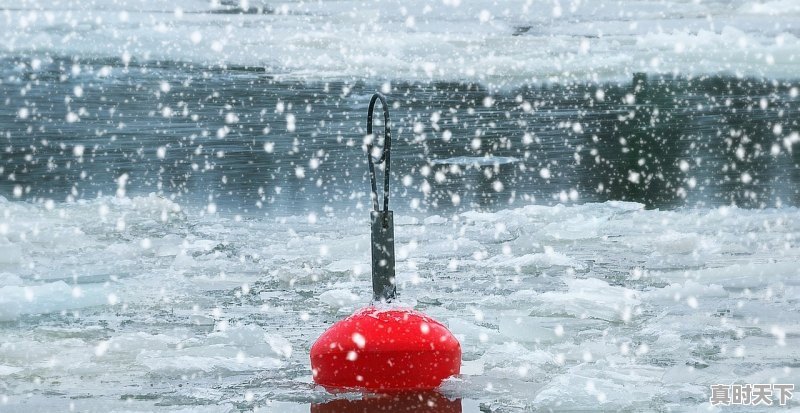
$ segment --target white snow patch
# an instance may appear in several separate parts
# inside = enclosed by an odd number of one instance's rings
[[[348,290],[340,289],[335,289],[326,291],[320,294],[318,298],[319,300],[335,310],[345,307],[350,307],[359,302],[359,296]]]
[[[38,285],[22,286],[16,285],[0,287],[0,321],[6,321],[13,320],[24,314],[43,314],[107,304],[107,298],[103,288],[99,286],[82,286],[78,290],[61,281]]]
[[[541,305],[536,311],[545,314],[568,314],[580,318],[594,318],[609,321],[630,321],[633,309],[641,303],[638,292],[623,287],[613,286],[602,280],[594,278],[587,279],[565,279],[568,288],[567,292],[546,292],[535,298]]]

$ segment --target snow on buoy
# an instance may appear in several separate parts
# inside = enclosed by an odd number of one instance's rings
[[[444,325],[417,311],[381,305],[363,308],[347,318],[336,323],[321,335],[312,346],[310,353],[313,380],[329,390],[352,389],[384,393],[431,390],[439,386],[443,380],[460,372],[461,358],[461,345]],[[384,97],[377,92],[370,101],[367,123],[367,135],[372,137],[372,113],[377,99],[382,102],[384,117],[384,145],[381,157],[373,160],[373,145],[371,141],[367,144],[368,163],[372,190],[371,197],[374,209],[371,213],[371,234],[373,301],[389,303],[396,296],[393,215],[389,208],[389,173],[391,134],[388,106]],[[375,168],[375,164],[384,163],[383,209],[379,208]]]
[[[431,390],[439,386],[444,379],[459,374],[461,359],[461,345],[447,328],[435,320],[417,311],[408,309],[367,307],[336,323],[319,337],[311,349],[312,374],[315,382],[329,389],[363,389],[376,392],[394,392],[406,390]]]

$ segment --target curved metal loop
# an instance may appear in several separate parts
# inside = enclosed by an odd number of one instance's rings
[[[367,152],[369,169],[371,184],[371,196],[373,203],[374,211],[380,211],[378,201],[377,184],[375,170],[375,164],[379,164],[385,163],[384,174],[384,185],[383,210],[388,212],[389,196],[389,184],[391,137],[390,121],[388,107],[385,97],[381,94],[376,92],[372,97],[369,105],[367,121],[367,135],[373,135],[373,112],[376,101],[380,100],[382,105],[384,117],[384,145],[380,159],[373,159],[372,152],[374,146],[372,141],[367,144]]]

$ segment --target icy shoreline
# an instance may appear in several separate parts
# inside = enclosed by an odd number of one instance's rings
[[[464,367],[461,377],[446,383],[442,391],[449,397],[476,400],[497,412],[521,408],[604,409],[704,408],[710,383],[800,383],[800,375],[792,365],[800,348],[799,212],[796,208],[757,210],[730,208],[664,211],[642,209],[641,204],[611,202],[570,206],[527,206],[493,213],[469,212],[449,217],[396,217],[401,300],[446,323],[463,343]],[[326,327],[368,301],[368,233],[365,219],[317,217],[263,219],[194,214],[171,202],[154,197],[104,198],[46,206],[0,199],[0,308],[3,342],[0,346],[0,402],[5,410],[76,408],[89,411],[138,411],[183,409],[209,403],[230,411],[275,405],[299,406],[330,397],[311,385],[307,356],[309,345]]]
[[[800,56],[798,17],[800,10],[795,3],[783,0],[772,1],[738,0],[730,2],[637,1],[619,2],[445,1],[441,2],[385,0],[367,8],[354,1],[276,3],[257,0],[238,2],[198,1],[94,1],[70,0],[53,3],[38,0],[0,1],[3,41],[0,53],[6,56],[74,56],[81,59],[110,58],[124,62],[184,61],[204,65],[234,65],[264,68],[267,74],[286,80],[460,81],[481,83],[494,88],[516,87],[523,84],[628,81],[635,72],[689,75],[718,74],[775,79],[796,79]]]

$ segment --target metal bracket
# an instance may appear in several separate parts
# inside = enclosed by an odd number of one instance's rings
[[[381,101],[384,117],[384,144],[381,157],[377,160],[373,158],[372,153],[374,145],[372,140],[367,145],[367,151],[369,171],[371,184],[371,197],[373,208],[370,215],[371,221],[371,241],[373,300],[388,302],[396,298],[394,235],[393,213],[389,209],[390,152],[391,146],[391,133],[388,107],[385,97],[379,93],[375,93],[372,97],[369,105],[367,123],[367,135],[373,135],[373,111],[377,100]],[[375,167],[375,165],[384,164],[383,211],[379,207]]]

